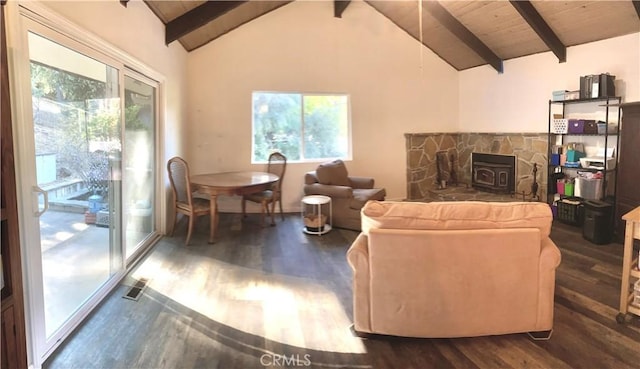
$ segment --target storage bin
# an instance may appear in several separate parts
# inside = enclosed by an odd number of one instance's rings
[[[598,132],[598,127],[595,120],[584,120],[583,132],[586,134],[597,134]]]
[[[557,203],[558,213],[558,219],[564,223],[572,225],[582,225],[582,213],[583,209],[582,205],[579,201],[567,200],[562,200]]]
[[[551,123],[551,133],[558,134],[564,134],[568,133],[568,120],[566,119],[553,119]]]
[[[576,134],[580,134],[584,133],[584,120],[578,119],[569,119],[568,122],[568,133]]]
[[[576,196],[579,196],[584,199],[591,200],[599,200],[603,198],[602,189],[602,178],[591,178],[577,177],[575,183],[576,187],[578,188],[576,191]]]
[[[601,135],[607,133],[607,124],[605,123],[597,123],[597,133]]]
[[[563,101],[565,98],[565,93],[569,91],[563,90],[552,91],[552,101]]]
[[[567,150],[567,159],[566,157],[567,162],[579,162],[580,158],[581,158],[585,157],[584,153],[580,152],[582,151],[571,150]]]

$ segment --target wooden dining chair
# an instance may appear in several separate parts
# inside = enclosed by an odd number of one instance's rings
[[[167,168],[172,189],[175,214],[175,220],[170,232],[171,237],[178,221],[178,214],[183,214],[189,218],[187,238],[184,245],[188,245],[191,237],[195,220],[198,216],[210,214],[210,201],[206,199],[194,197],[189,178],[189,167],[186,161],[179,157],[172,157],[167,164]]]
[[[282,153],[277,152],[270,154],[268,159],[267,172],[277,175],[280,179],[272,185],[271,189],[251,194],[244,195],[242,199],[242,209],[243,217],[246,217],[246,201],[249,201],[261,204],[261,225],[264,226],[265,222],[265,213],[270,214],[271,218],[271,226],[275,226],[275,218],[274,220],[275,207],[276,201],[279,205],[279,209],[283,221],[284,219],[281,196],[282,192],[282,185],[286,169],[287,159]],[[271,205],[271,209],[269,209],[269,205]]]

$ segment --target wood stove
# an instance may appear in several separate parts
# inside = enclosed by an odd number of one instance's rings
[[[471,156],[472,165],[471,166],[472,187],[478,190],[483,191],[508,194],[515,193],[515,156],[511,155],[504,155],[480,153],[473,152]]]

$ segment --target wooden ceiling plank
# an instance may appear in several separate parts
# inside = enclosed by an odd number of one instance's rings
[[[640,18],[640,0],[632,0],[634,7],[639,18]]]
[[[511,4],[552,51],[558,58],[560,62],[566,62],[566,47],[535,8],[530,1],[517,0],[510,0]]]
[[[501,59],[476,36],[460,22],[454,17],[437,1],[428,1],[421,4],[424,8],[448,30],[452,33],[487,62],[489,64],[500,73],[503,73],[503,64]]]
[[[165,42],[167,45],[190,32],[206,24],[220,16],[241,5],[249,1],[207,1],[207,2],[191,10],[168,23],[165,28]]]
[[[334,0],[334,17],[338,18],[342,18],[342,15],[348,6],[350,4],[351,0]]]

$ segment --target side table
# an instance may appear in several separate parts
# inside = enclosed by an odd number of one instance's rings
[[[640,279],[639,260],[639,256],[635,254],[633,248],[634,240],[640,240],[640,206],[621,217],[626,222],[623,257],[623,267],[621,279],[620,308],[619,313],[616,318],[617,323],[624,323],[626,314],[631,313],[640,316],[640,303],[634,296],[634,291],[630,292],[631,286]]]
[[[321,235],[329,232],[332,228],[332,202],[330,197],[322,195],[310,195],[302,197],[302,207],[301,214],[304,226],[303,231],[304,233],[316,235]],[[329,209],[323,211],[323,207]]]

